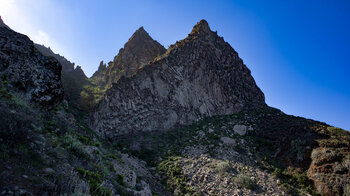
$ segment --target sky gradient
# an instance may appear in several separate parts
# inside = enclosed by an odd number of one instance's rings
[[[158,1],[152,0],[144,1],[130,0],[126,1],[108,0],[101,1],[75,0],[0,0],[0,14],[6,24],[16,31],[28,35],[34,42],[50,46],[54,52],[59,53],[82,67],[86,74],[90,76],[97,70],[100,60],[111,61],[135,30],[142,26],[156,40],[166,47],[186,37],[196,23],[201,19],[206,19],[212,30],[217,31],[238,53],[250,70],[258,85],[265,94],[267,104],[280,109],[285,113],[317,120],[346,129],[350,131],[350,69],[348,61],[350,49],[350,1],[341,0],[335,1],[331,0],[259,1],[244,0],[238,1],[213,1],[204,0],[188,1],[184,0],[172,1]]]

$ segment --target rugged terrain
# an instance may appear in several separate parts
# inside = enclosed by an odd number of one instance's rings
[[[74,107],[82,109],[86,109],[85,105],[87,104],[88,100],[82,98],[81,93],[83,91],[84,87],[85,86],[90,84],[87,77],[79,65],[75,67],[75,64],[71,62],[64,57],[58,54],[55,54],[48,46],[48,48],[42,45],[36,44],[33,45],[45,56],[48,56],[53,57],[58,60],[58,61],[62,66],[61,79],[64,90],[65,99],[69,101]]]
[[[60,77],[61,75],[61,66],[55,58],[45,57],[35,48],[33,43],[27,36],[14,32],[0,21],[4,25],[0,25],[0,73],[2,77],[7,77],[10,85],[20,92],[24,92],[23,97],[24,99],[36,102],[42,105],[55,105],[62,101],[64,93]]]
[[[138,71],[136,75],[130,78],[122,78],[106,91],[106,96],[99,104],[93,117],[93,127],[102,136],[112,138],[134,132],[161,130],[169,130],[176,127],[190,124],[206,116],[238,113],[247,104],[264,105],[264,95],[256,85],[248,69],[231,46],[215,33],[211,31],[206,21],[203,20],[196,25],[189,36],[169,48],[166,53]]]
[[[232,47],[208,27],[208,23],[203,20],[195,25],[188,37],[172,45],[166,50],[141,27],[133,34],[111,63],[101,62],[97,71],[91,78],[87,78],[79,66],[74,69],[74,64],[44,46],[36,45],[25,36],[13,31],[0,20],[0,195],[228,195],[350,195],[350,132],[317,121],[288,115],[266,105],[263,94],[256,84],[249,70]]]

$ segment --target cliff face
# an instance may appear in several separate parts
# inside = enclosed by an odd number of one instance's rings
[[[13,31],[5,25],[0,25],[0,75],[7,75],[8,80],[14,89],[25,93],[26,99],[27,99],[45,106],[51,105],[55,105],[63,99],[63,90],[61,80],[61,66],[57,60],[51,57],[43,56],[34,46],[33,42],[26,36]]]
[[[263,93],[256,85],[248,69],[231,46],[215,33],[211,31],[206,21],[201,20],[193,29],[188,37],[172,46],[161,56],[151,63],[142,67],[135,75],[129,78],[123,77],[107,91],[104,99],[99,103],[93,116],[93,126],[101,136],[112,138],[126,134],[142,131],[167,130],[192,123],[206,116],[237,113],[245,106],[249,104],[258,105],[265,105]]]

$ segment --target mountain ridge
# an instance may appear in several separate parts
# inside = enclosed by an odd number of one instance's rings
[[[42,48],[52,55],[42,55],[27,37],[0,26],[0,133],[0,195],[136,195],[140,196],[165,195],[333,195],[350,195],[350,132],[309,119],[288,115],[266,104],[264,95],[255,82],[249,69],[233,48],[213,31],[205,20],[201,20],[193,28],[188,36],[172,45],[166,50],[141,27],[130,38],[113,61],[106,65],[102,60],[93,77],[87,79],[80,66],[76,67],[64,57],[55,54],[48,48]],[[33,88],[44,94],[31,96]],[[69,66],[61,70],[60,59]],[[88,109],[82,109],[89,104]]]

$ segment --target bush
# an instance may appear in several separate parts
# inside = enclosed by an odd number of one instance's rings
[[[257,189],[257,184],[247,176],[242,174],[240,175],[239,175],[234,178],[234,182],[238,184],[242,187],[248,189],[253,190]]]
[[[117,179],[116,179],[119,184],[123,186],[125,186],[124,177],[120,174],[118,174],[117,177]]]
[[[15,143],[20,143],[26,140],[28,135],[33,128],[33,122],[37,121],[34,114],[25,110],[20,109],[18,110],[14,110],[5,103],[0,103],[0,138],[2,138],[4,142],[17,144]]]
[[[216,166],[216,169],[220,175],[224,175],[225,173],[230,172],[231,168],[231,167],[228,161],[221,161],[223,162],[219,162]]]
[[[70,134],[66,134],[63,139],[63,144],[65,148],[72,152],[79,157],[88,158],[90,158],[90,156],[86,151],[84,148],[83,144],[78,140],[71,135]]]
[[[159,164],[158,169],[161,173],[163,175],[167,177],[166,183],[168,191],[173,191],[175,194],[175,192],[179,195],[184,195],[186,194],[193,195],[197,193],[191,189],[193,188],[187,184],[188,179],[186,175],[183,174],[180,166],[179,161],[180,157],[169,157],[168,159],[163,161]]]
[[[112,195],[112,191],[109,189],[101,185],[102,181],[101,177],[100,177],[99,173],[86,170],[82,168],[76,168],[76,169],[88,182],[90,187],[90,191],[91,195],[96,196],[110,196]]]

